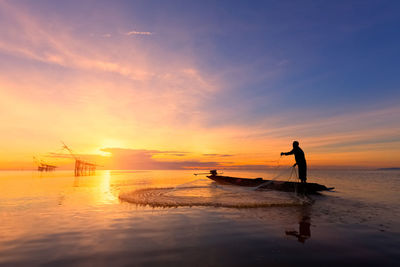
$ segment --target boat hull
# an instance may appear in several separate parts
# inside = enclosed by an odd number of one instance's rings
[[[311,194],[317,193],[321,191],[330,191],[334,188],[327,188],[326,186],[315,183],[304,183],[281,181],[269,180],[265,180],[261,178],[249,179],[251,178],[241,178],[225,176],[215,175],[208,176],[208,178],[215,181],[216,183],[249,187],[260,187],[257,189],[266,189],[283,191],[290,192],[301,192]]]

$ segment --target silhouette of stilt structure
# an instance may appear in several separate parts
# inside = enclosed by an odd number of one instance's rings
[[[69,152],[75,160],[75,167],[74,172],[75,176],[80,176],[91,175],[95,174],[97,164],[92,163],[85,161],[82,160],[76,156],[68,146],[63,143],[63,148],[64,148],[69,151]]]
[[[83,161],[84,160],[75,159],[75,176],[89,175],[93,175],[95,172],[96,168],[96,164],[91,163]]]
[[[44,160],[38,159],[34,156],[33,158],[34,160],[38,165],[38,171],[42,172],[45,171],[45,172],[54,171],[57,167],[58,166],[48,164],[43,161]]]
[[[47,172],[49,171],[53,171],[58,167],[53,165],[43,164],[41,163],[38,167],[38,171],[43,171]]]

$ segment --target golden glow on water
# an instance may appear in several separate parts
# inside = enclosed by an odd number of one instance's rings
[[[229,246],[232,237],[239,238],[240,242],[251,242],[245,236],[262,236],[262,243],[279,242],[290,242],[294,245],[300,241],[312,246],[311,240],[316,240],[318,245],[327,241],[330,249],[337,238],[345,239],[354,229],[344,234],[336,232],[337,225],[364,225],[376,232],[381,229],[383,234],[398,231],[398,219],[392,214],[399,214],[397,184],[396,172],[357,172],[343,171],[329,172],[323,171],[310,173],[310,181],[336,187],[337,191],[323,196],[316,196],[316,201],[304,212],[304,207],[290,194],[283,192],[252,192],[245,188],[217,186],[203,176],[194,176],[192,171],[123,171],[97,171],[95,176],[74,177],[72,171],[57,171],[50,173],[26,172],[0,172],[0,216],[2,220],[0,227],[0,263],[25,259],[39,258],[40,262],[48,260],[42,256],[54,248],[57,252],[54,259],[73,259],[77,256],[90,257],[112,253],[122,253],[129,249],[154,254],[154,245],[181,250],[188,246],[210,245],[209,238],[214,235],[219,248]],[[276,173],[266,172],[234,171],[225,174],[240,177],[273,177]],[[168,251],[153,257],[169,257]],[[147,257],[138,255],[134,260],[143,260]],[[342,247],[346,240],[338,242],[337,246]],[[304,225],[309,228],[304,232]]]

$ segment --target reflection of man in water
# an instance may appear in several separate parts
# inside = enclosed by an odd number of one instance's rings
[[[285,231],[286,235],[291,235],[297,237],[299,242],[304,243],[306,239],[310,238],[311,237],[311,233],[310,226],[311,226],[310,221],[310,217],[306,215],[304,216],[303,216],[299,222],[299,232],[295,231]]]
[[[289,152],[282,152],[281,155],[290,155],[294,154],[296,162],[293,166],[294,168],[297,164],[298,168],[299,178],[303,184],[304,183],[305,183],[307,179],[307,167],[305,157],[303,150],[299,147],[299,143],[298,141],[294,141],[293,144],[293,149]]]
[[[299,210],[298,225],[299,223],[299,231],[293,230],[287,230],[285,231],[286,235],[289,235],[297,237],[298,241],[302,243],[303,243],[308,239],[311,237],[311,228],[310,230],[311,222],[311,206],[306,205],[308,206],[302,206]]]

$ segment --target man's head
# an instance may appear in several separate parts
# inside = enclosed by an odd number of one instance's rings
[[[293,146],[294,148],[299,147],[299,142],[298,141],[294,141],[293,144]]]

